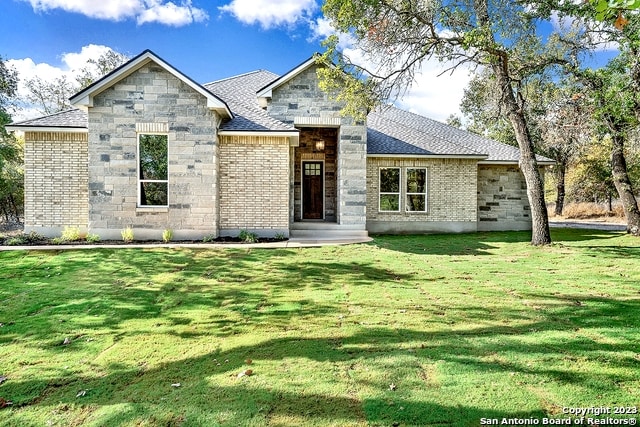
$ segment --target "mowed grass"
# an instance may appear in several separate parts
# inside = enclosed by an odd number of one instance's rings
[[[554,230],[552,247],[531,248],[528,233],[484,233],[465,235],[377,237],[371,244],[335,247],[269,250],[243,249],[148,249],[0,252],[0,375],[8,378],[0,386],[0,397],[14,403],[0,411],[1,426],[431,426],[478,426],[481,418],[524,418],[563,417],[563,407],[640,406],[640,240],[627,235],[585,230]],[[253,375],[237,377],[248,368]]]

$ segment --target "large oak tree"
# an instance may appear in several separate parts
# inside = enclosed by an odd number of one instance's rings
[[[532,245],[543,245],[551,242],[543,185],[525,112],[526,99],[521,89],[529,78],[547,72],[555,65],[572,61],[575,57],[563,39],[553,34],[543,39],[536,33],[536,25],[540,17],[536,15],[537,8],[510,0],[326,0],[323,9],[325,15],[336,29],[356,41],[355,45],[370,65],[356,64],[338,50],[338,36],[328,40],[328,49],[322,60],[335,62],[336,68],[324,68],[320,73],[325,89],[338,92],[337,98],[346,102],[346,113],[363,114],[377,102],[398,96],[411,85],[424,60],[447,60],[454,68],[465,63],[488,68],[495,79],[503,114],[512,126],[520,151],[520,167],[525,177],[532,218]]]

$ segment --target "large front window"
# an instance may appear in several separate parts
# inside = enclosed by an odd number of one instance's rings
[[[139,182],[138,186],[139,198],[139,206],[168,206],[168,135],[139,134]]]

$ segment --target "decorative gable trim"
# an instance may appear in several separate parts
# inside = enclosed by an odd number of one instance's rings
[[[259,100],[266,98],[271,98],[273,90],[291,80],[304,71],[313,66],[317,64],[315,55],[310,58],[287,73],[278,78],[261,89],[257,90],[257,96]]]
[[[217,112],[224,118],[232,118],[233,114],[225,102],[199,84],[194,81],[149,50],[145,50],[141,54],[137,56],[70,98],[70,102],[74,106],[85,110],[93,105],[93,101],[94,97],[128,76],[151,62],[155,63],[174,76],[202,95],[207,99],[207,107]]]

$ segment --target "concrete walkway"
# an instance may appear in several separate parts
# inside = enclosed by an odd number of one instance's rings
[[[605,231],[626,231],[627,224],[623,223],[616,223],[593,220],[577,220],[573,219],[569,220],[560,220],[550,219],[550,227],[555,228],[566,228],[589,229]]]
[[[178,242],[163,244],[165,243],[154,243],[114,244],[103,244],[93,245],[89,244],[67,245],[21,246],[0,246],[0,251],[25,250],[38,250],[36,251],[99,249],[131,249],[160,248],[183,248],[206,249],[226,249],[233,248],[250,249],[254,248],[261,249],[292,248],[317,247],[354,244],[370,242],[373,239],[369,237],[363,238],[343,239],[316,239],[294,238],[285,241],[277,242],[247,244],[243,243],[182,243]]]

